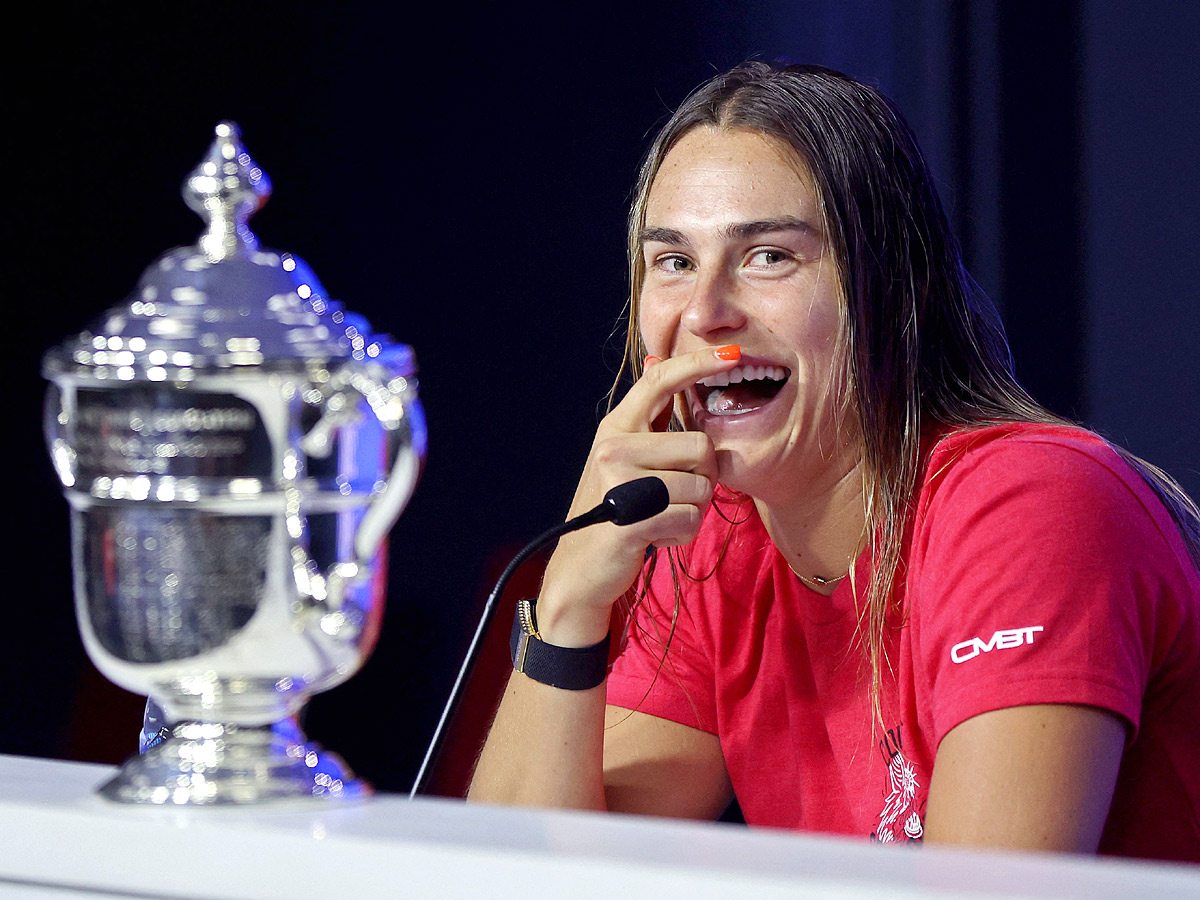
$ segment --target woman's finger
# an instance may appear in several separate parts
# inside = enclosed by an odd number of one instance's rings
[[[650,473],[660,478],[666,484],[671,505],[690,505],[698,507],[705,507],[713,495],[714,482],[711,478],[691,472],[669,471],[660,471]]]
[[[720,348],[707,348],[656,362],[646,368],[643,374],[609,416],[617,428],[630,432],[650,432],[665,412],[669,416],[675,394],[686,389],[701,379],[733,368],[740,358],[741,352],[739,345],[728,345]]]
[[[598,474],[603,473],[605,480],[613,480],[613,485],[647,474],[656,474],[658,470],[675,470],[695,473],[713,479],[717,474],[717,462],[711,439],[701,432],[670,432],[664,433],[617,434],[598,438],[593,448],[590,464]]]
[[[667,431],[669,427],[672,414],[672,408],[668,406],[651,422],[651,431],[657,433],[663,433]],[[661,358],[653,355],[647,355],[643,362],[643,373],[653,365],[662,361]]]
[[[625,539],[636,544],[638,553],[644,557],[644,547],[651,545],[658,547],[675,546],[688,543],[696,536],[704,516],[703,508],[689,504],[673,504],[664,511],[646,522],[631,526],[609,526],[626,528]]]

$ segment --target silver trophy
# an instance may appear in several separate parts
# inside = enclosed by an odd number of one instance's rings
[[[372,333],[365,321],[329,299],[307,264],[293,255],[261,248],[246,223],[271,192],[268,179],[247,154],[233,123],[220,124],[209,154],[184,182],[184,199],[208,224],[196,245],[169,251],[145,271],[130,298],[45,356],[47,443],[71,509],[74,589],[84,647],[106,678],[131,691],[148,695],[175,725],[167,740],[127,762],[100,793],[117,801],[158,804],[242,803],[297,797],[354,797],[369,792],[337,756],[307,742],[296,723],[307,698],[351,678],[374,648],[383,613],[385,536],[415,489],[425,454],[425,429],[411,348]]]

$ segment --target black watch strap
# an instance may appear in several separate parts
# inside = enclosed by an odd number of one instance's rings
[[[537,632],[534,610],[535,600],[522,599],[518,604],[510,641],[510,648],[514,669],[537,681],[557,688],[571,690],[586,690],[602,684],[607,676],[610,635],[592,646],[580,648],[561,647],[543,642]]]

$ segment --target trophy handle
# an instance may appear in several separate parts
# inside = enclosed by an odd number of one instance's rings
[[[359,371],[351,378],[350,385],[360,393],[384,429],[401,437],[390,442],[394,448],[394,458],[390,464],[385,487],[372,502],[358,528],[354,544],[355,562],[362,566],[368,565],[391,527],[410,500],[420,475],[425,456],[426,432],[422,408],[416,399],[415,379],[399,376],[385,383]]]
[[[353,546],[354,561],[333,564],[324,576],[325,598],[318,606],[334,610],[341,608],[347,584],[370,576],[372,560],[387,533],[411,498],[423,467],[426,447],[426,428],[422,408],[416,393],[416,379],[411,376],[394,376],[385,381],[359,369],[347,376],[343,390],[327,399],[325,413],[301,441],[301,448],[308,456],[323,457],[331,451],[333,432],[342,424],[357,417],[359,404],[348,402],[345,395],[355,391],[391,438],[388,442],[393,456],[389,463],[385,487],[374,496],[356,530]],[[308,584],[316,573],[303,550],[297,544],[292,550],[293,558],[307,573]],[[312,591],[303,591],[313,600]],[[332,403],[334,396],[343,398]]]

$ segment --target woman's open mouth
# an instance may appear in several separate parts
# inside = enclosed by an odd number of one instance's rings
[[[697,396],[706,413],[715,416],[734,416],[752,412],[768,404],[780,391],[790,376],[790,371],[784,367],[771,365],[739,365],[732,370],[704,378],[694,386]]]

